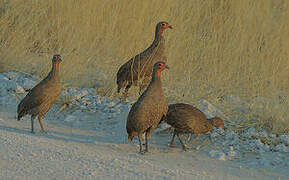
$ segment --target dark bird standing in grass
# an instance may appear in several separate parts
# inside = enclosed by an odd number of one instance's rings
[[[168,103],[165,97],[162,89],[161,78],[161,72],[164,70],[170,68],[163,62],[158,62],[153,66],[152,78],[150,83],[147,88],[144,92],[139,98],[136,103],[134,103],[128,115],[126,127],[128,135],[128,139],[130,142],[133,140],[134,136],[138,136],[139,140],[140,148],[140,153],[143,153],[142,146],[142,137],[145,132],[145,152],[148,152],[148,143],[150,136],[152,132],[157,126],[161,120],[166,114],[168,110]]]
[[[186,146],[183,142],[181,138],[183,133],[201,134],[206,133],[210,131],[215,127],[220,127],[224,128],[224,124],[222,119],[216,117],[209,119],[206,118],[205,114],[198,109],[190,105],[181,103],[177,103],[179,104],[173,104],[169,105],[169,108],[166,116],[163,120],[170,125],[175,128],[173,136],[171,141],[170,144],[171,148],[173,146],[174,142],[175,135],[177,135],[179,140],[182,145],[183,149],[186,150]]]
[[[54,55],[52,61],[52,68],[46,78],[42,80],[42,81],[29,91],[29,92],[19,104],[18,107],[17,111],[18,115],[18,122],[23,116],[27,115],[31,115],[31,132],[34,133],[34,120],[38,115],[39,124],[40,122],[41,132],[45,132],[42,122],[42,119],[52,106],[58,99],[61,92],[61,85],[59,77],[59,65],[62,60],[60,55]]]
[[[129,88],[133,85],[135,86],[139,85],[139,95],[146,88],[149,83],[151,79],[152,72],[153,66],[157,61],[161,61],[166,62],[167,58],[164,53],[165,49],[164,31],[169,28],[172,29],[172,26],[167,23],[163,21],[164,22],[159,22],[156,26],[155,34],[155,38],[151,45],[145,50],[139,54],[132,58],[120,67],[117,73],[117,92],[119,93],[122,88],[126,88],[123,94],[126,98]]]

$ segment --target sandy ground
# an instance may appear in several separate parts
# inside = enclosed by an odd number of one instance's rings
[[[0,179],[280,179],[286,179],[288,176],[284,170],[282,174],[277,170],[265,170],[244,166],[237,164],[232,161],[222,161],[211,158],[201,152],[188,151],[184,152],[179,148],[171,148],[167,147],[167,141],[157,144],[164,137],[158,136],[153,137],[151,143],[151,152],[144,155],[138,153],[138,147],[134,144],[122,143],[123,138],[116,135],[99,132],[87,131],[80,130],[78,128],[59,126],[45,121],[45,125],[48,131],[45,135],[40,133],[38,123],[36,125],[37,129],[36,134],[30,134],[30,122],[28,117],[21,121],[16,121],[15,116],[15,107],[1,106],[0,119]]]

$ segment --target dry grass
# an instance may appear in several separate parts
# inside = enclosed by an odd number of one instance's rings
[[[164,19],[174,26],[174,30],[166,32],[168,64],[173,68],[164,74],[165,86],[170,102],[183,101],[195,104],[200,98],[205,98],[221,109],[227,117],[242,119],[245,124],[256,118],[259,125],[273,124],[273,130],[281,132],[288,128],[289,120],[288,116],[289,108],[289,63],[288,59],[289,49],[289,14],[289,1],[279,0],[221,0],[217,1],[209,0],[165,0],[141,1],[119,0],[110,1],[102,0],[45,0],[28,0],[24,2],[20,0],[1,0],[0,8],[0,71],[16,70],[33,73],[43,77],[49,70],[51,56],[55,53],[60,53],[63,57],[62,71],[63,79],[67,86],[85,86],[96,87],[103,86],[99,90],[108,95],[112,95],[116,90],[115,75],[119,66],[131,57],[147,47],[152,41],[156,22]],[[220,100],[227,94],[234,94],[240,97],[243,103],[256,97],[265,97],[252,105],[249,112],[243,113],[234,110],[231,105]]]

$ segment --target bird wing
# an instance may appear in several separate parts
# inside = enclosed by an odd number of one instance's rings
[[[43,103],[51,98],[47,92],[52,90],[49,86],[46,79],[42,81],[30,90],[29,92],[19,104],[18,109],[18,114],[22,111],[27,111],[37,107]]]

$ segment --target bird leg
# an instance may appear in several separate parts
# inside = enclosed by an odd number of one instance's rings
[[[38,118],[41,129],[41,133],[45,133],[45,131],[44,127],[42,123],[42,116],[38,115]]]
[[[182,146],[184,151],[188,150],[187,149],[186,146],[182,140],[181,137],[183,136],[179,133],[177,133],[178,138]]]
[[[122,100],[125,101],[126,101],[126,100],[128,96],[128,91],[131,86],[131,84],[128,84],[125,89],[122,95]]]
[[[176,130],[174,130],[173,136],[169,145],[170,147],[174,147],[174,141],[176,133]]]
[[[148,149],[149,140],[151,132],[151,127],[146,131],[145,138],[145,152],[146,152],[150,151]]]
[[[36,116],[32,115],[31,116],[31,133],[35,134],[33,133],[35,133],[34,130],[34,120]]]
[[[194,139],[193,140],[191,144],[193,145],[196,144],[200,137],[198,134],[196,134]]]
[[[142,148],[142,134],[139,134],[138,136],[140,149],[140,153],[143,153]]]

